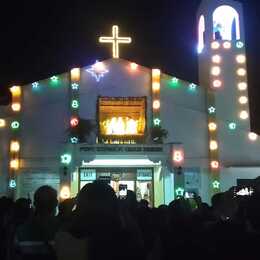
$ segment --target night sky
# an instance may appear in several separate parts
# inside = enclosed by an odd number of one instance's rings
[[[196,12],[201,0],[165,0],[157,1],[135,0],[113,1],[109,0],[75,1],[46,1],[9,1],[1,11],[0,19],[1,33],[0,47],[1,55],[0,70],[1,103],[5,103],[5,89],[12,85],[21,85],[49,77],[67,71],[76,66],[82,67],[92,64],[96,59],[103,60],[111,57],[111,49],[109,44],[102,45],[98,43],[98,37],[104,35],[108,37],[111,33],[112,24],[119,24],[121,36],[132,36],[133,44],[121,48],[120,53],[121,57],[148,67],[159,67],[164,72],[185,80],[198,83],[196,43]],[[258,77],[260,65],[260,17],[260,1],[248,0],[240,0],[244,5],[244,9],[247,47],[249,84],[249,89],[252,129],[260,134],[260,101],[260,87],[258,83]]]

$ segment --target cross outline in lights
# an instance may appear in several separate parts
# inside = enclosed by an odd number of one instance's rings
[[[119,37],[119,28],[117,25],[113,25],[112,28],[112,35],[111,37],[107,37],[105,36],[99,37],[99,42],[102,43],[112,43],[113,54],[113,58],[119,58],[119,44],[123,43],[126,44],[130,44],[132,41],[131,37]]]

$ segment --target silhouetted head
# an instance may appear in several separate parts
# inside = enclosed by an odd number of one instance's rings
[[[43,186],[41,186],[41,187],[37,189],[34,195],[34,203],[36,214],[41,215],[55,215],[55,211],[58,203],[57,196],[57,191],[51,187],[47,185]]]
[[[104,215],[108,216],[112,216],[118,213],[118,206],[117,199],[116,195],[114,191],[109,185],[99,181],[95,181],[95,182],[87,184],[81,189],[78,195],[77,200],[77,211],[80,215],[84,215],[91,214],[104,216]]]
[[[59,216],[61,216],[66,217],[71,215],[73,208],[75,204],[75,200],[72,198],[70,199],[65,199],[64,201],[60,202],[58,209],[59,207]]]

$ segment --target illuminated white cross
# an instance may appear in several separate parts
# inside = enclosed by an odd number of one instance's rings
[[[113,45],[113,58],[119,58],[119,44],[121,43],[128,44],[132,41],[130,37],[120,37],[118,36],[119,32],[119,27],[116,25],[115,24],[112,28],[112,37],[101,37],[99,38],[99,42],[104,43],[112,43]]]

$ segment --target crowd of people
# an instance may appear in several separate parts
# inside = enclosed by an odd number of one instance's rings
[[[234,187],[225,193],[215,194],[212,198],[212,205],[204,204],[199,197],[189,199],[178,197],[168,205],[162,205],[157,208],[151,208],[145,200],[137,202],[135,192],[127,191],[127,197],[119,199],[111,187],[103,182],[96,182],[83,186],[76,199],[68,199],[58,203],[57,196],[57,191],[49,186],[42,186],[34,193],[33,206],[29,199],[21,198],[15,201],[5,197],[0,198],[0,259],[7,260],[29,259],[86,260],[116,259],[125,260],[131,260],[206,259],[260,259],[259,247],[260,243],[260,185],[256,179],[253,193],[248,196],[236,195]]]

